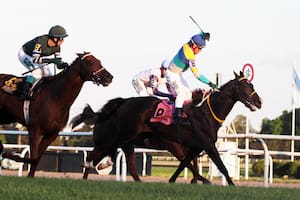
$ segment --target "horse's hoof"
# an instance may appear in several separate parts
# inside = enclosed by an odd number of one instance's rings
[[[211,185],[213,184],[209,181],[204,181],[203,184],[207,185]]]
[[[175,183],[175,180],[171,179],[170,178],[169,183]]]
[[[197,182],[197,180],[196,179],[192,179],[191,182],[191,184],[196,184]]]

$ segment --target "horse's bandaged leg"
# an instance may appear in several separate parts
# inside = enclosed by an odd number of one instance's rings
[[[94,164],[93,166],[93,161],[89,162],[85,162],[81,165],[85,168],[95,168]]]

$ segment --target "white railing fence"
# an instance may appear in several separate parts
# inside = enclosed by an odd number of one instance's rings
[[[264,187],[268,187],[268,183],[272,183],[273,175],[273,168],[272,155],[280,155],[300,157],[300,152],[271,151],[268,148],[263,139],[283,140],[296,141],[300,141],[300,136],[279,135],[265,134],[256,134],[252,133],[250,134],[219,134],[217,138],[228,139],[239,139],[246,138],[250,139],[257,140],[262,144],[263,150],[247,149],[234,149],[224,150],[220,151],[220,154],[231,154],[240,156],[247,155],[264,155]],[[120,170],[122,167],[122,180],[126,182],[126,172],[127,174],[126,165],[126,161],[125,156],[121,149],[118,149],[118,154],[116,160],[116,180],[121,181]],[[92,147],[81,147],[59,146],[49,146],[47,150],[59,150],[82,151],[84,154],[84,162],[86,159],[87,152],[92,150]],[[167,152],[165,151],[151,149],[137,148],[136,147],[135,152],[143,153],[143,171],[142,175],[145,175],[146,157],[146,153],[161,152]],[[30,155],[29,147],[28,145],[4,144],[5,148],[22,148],[21,156],[25,156],[28,152]],[[58,136],[92,136],[92,132],[60,132]],[[1,130],[0,131],[0,135],[28,135],[27,131]],[[18,175],[22,177],[23,165],[21,164],[18,171]],[[187,178],[187,170],[185,169],[184,177]],[[225,185],[225,179],[223,176],[222,181]],[[202,173],[202,168],[198,170]]]

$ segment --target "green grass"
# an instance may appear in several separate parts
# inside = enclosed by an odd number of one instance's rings
[[[148,200],[185,199],[195,199],[199,200],[204,199],[208,200],[213,199],[231,200],[264,199],[280,200],[299,199],[300,193],[300,189],[274,188],[270,188],[215,186],[183,184],[155,183],[118,182],[114,181],[99,181],[87,180],[61,179],[33,178],[6,176],[0,176],[0,198],[7,200],[13,199],[32,200],[39,199],[37,200],[56,199],[70,199],[74,200],[91,199],[117,199]]]

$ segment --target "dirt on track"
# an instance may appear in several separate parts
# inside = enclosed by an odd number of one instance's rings
[[[37,171],[35,176],[38,177],[59,178],[78,179],[82,179],[82,173],[59,172],[53,172]],[[116,176],[114,175],[92,174],[89,174],[88,180],[108,181],[116,181]],[[234,182],[236,186],[258,187],[264,187],[264,185],[263,181],[239,181],[235,180]],[[295,188],[300,189],[300,183],[286,182],[272,182],[274,183],[269,183],[269,187],[276,187]],[[140,177],[143,182],[163,182],[167,183],[169,178],[160,177],[148,176],[142,176]],[[2,169],[1,172],[1,176],[18,176],[18,172],[13,170],[6,170]],[[177,183],[185,184],[189,184],[191,179],[192,178],[184,179],[183,177],[179,177],[176,182]],[[212,181],[213,185],[222,185],[222,184],[221,180],[217,179],[213,180]],[[133,181],[132,177],[127,175],[126,180],[127,181]],[[27,176],[27,172],[23,172],[23,176]],[[199,181],[198,184],[202,184]]]

